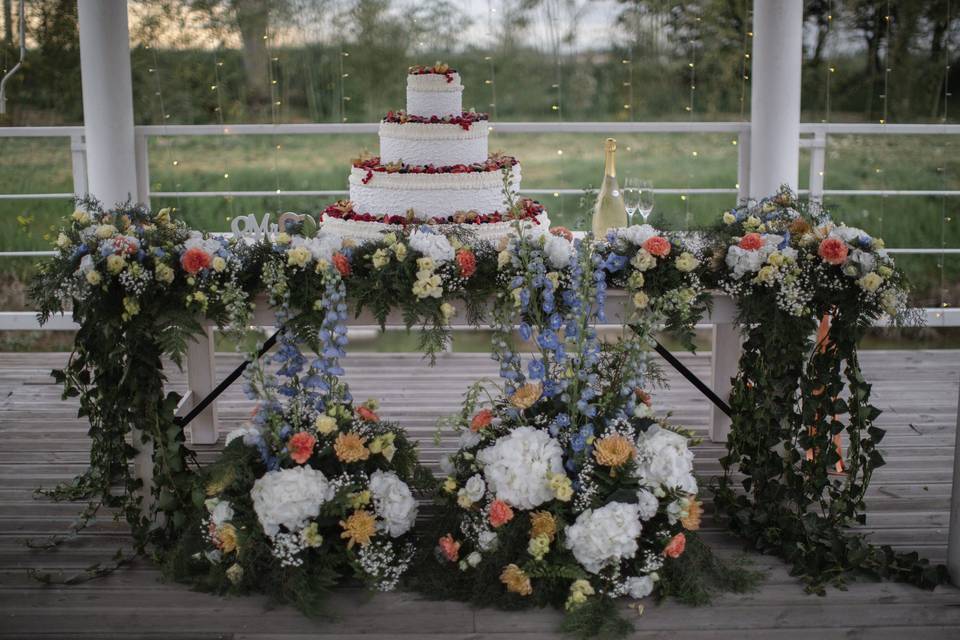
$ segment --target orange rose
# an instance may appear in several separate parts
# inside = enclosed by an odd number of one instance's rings
[[[303,464],[311,457],[316,442],[316,438],[308,433],[302,431],[293,435],[287,443],[287,449],[292,459],[298,464]]]
[[[459,267],[460,276],[464,278],[470,278],[476,271],[477,266],[475,254],[470,250],[466,249],[462,249],[456,252],[456,260]]]
[[[211,256],[197,246],[186,251],[181,257],[181,264],[185,271],[190,274],[195,274],[203,269],[208,268],[211,263]]]
[[[459,551],[461,546],[460,542],[454,540],[452,534],[448,534],[440,538],[438,544],[440,550],[443,556],[450,562],[456,562],[459,558]]]
[[[670,242],[665,238],[661,236],[654,236],[647,239],[643,244],[643,248],[652,255],[663,258],[670,254],[671,247]]]
[[[664,550],[664,555],[671,558],[677,558],[684,553],[686,541],[684,533],[681,532],[675,535],[666,546]]]
[[[483,409],[472,418],[470,426],[471,431],[478,432],[491,424],[493,417],[493,412],[489,409]]]
[[[759,233],[749,233],[742,237],[738,244],[740,248],[747,250],[755,250],[760,249],[763,245],[763,240]]]
[[[489,522],[495,529],[510,521],[514,517],[514,513],[509,504],[501,500],[497,499],[491,505],[489,516]]]
[[[333,264],[343,278],[351,275],[351,266],[348,258],[342,252],[337,252],[332,257]]]
[[[821,241],[818,250],[818,255],[826,262],[833,265],[842,265],[846,260],[848,253],[848,248],[845,242],[837,238],[832,238],[828,237]]]
[[[355,409],[356,414],[363,420],[367,422],[379,422],[379,418],[376,413],[364,406],[360,406]]]

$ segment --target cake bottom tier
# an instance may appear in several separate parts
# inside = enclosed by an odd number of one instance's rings
[[[357,212],[378,215],[387,215],[406,212],[412,209],[417,217],[426,219],[458,212],[474,211],[480,214],[492,214],[507,209],[502,173],[498,171],[455,173],[400,173],[368,172],[355,168],[351,173],[349,181],[350,197]],[[520,181],[520,167],[517,163],[512,170],[511,191],[518,194]]]
[[[386,224],[381,222],[346,220],[325,215],[322,219],[322,230],[361,242],[366,241],[376,240],[383,234],[389,232],[402,233],[405,229],[404,225]],[[431,227],[445,234],[455,232],[466,232],[470,234],[478,241],[485,241],[496,244],[502,239],[516,232],[517,221],[504,221],[492,223],[475,224],[467,223],[455,223],[431,225]],[[547,212],[544,211],[534,218],[522,221],[520,225],[541,225],[549,229],[550,221]]]

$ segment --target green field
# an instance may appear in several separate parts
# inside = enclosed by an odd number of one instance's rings
[[[150,144],[151,189],[157,191],[345,189],[349,160],[363,150],[377,152],[375,135],[330,135],[326,136],[265,136],[154,138]],[[830,138],[825,178],[827,189],[960,189],[960,160],[955,152],[959,144],[946,136],[834,136]],[[659,188],[735,187],[737,148],[728,134],[650,134],[619,137],[618,175],[649,179]],[[837,218],[862,227],[885,238],[889,247],[960,247],[960,198],[922,197],[847,197],[828,200]],[[490,149],[507,151],[521,158],[525,188],[585,188],[596,185],[602,171],[602,136],[590,134],[500,134],[493,132]],[[69,140],[0,139],[0,193],[72,192]],[[227,230],[230,216],[268,211],[317,211],[329,201],[280,195],[266,198],[153,198],[152,207],[175,206],[190,224],[202,229]],[[73,208],[67,200],[0,200],[0,250],[47,249],[51,228]],[[909,273],[916,287],[915,303],[925,306],[960,303],[960,256],[947,256],[941,268],[940,255],[898,257],[898,261]],[[653,221],[663,226],[680,227],[710,224],[724,208],[734,204],[735,195],[713,196],[658,196]],[[31,270],[30,260],[8,259],[3,260],[0,309],[30,308],[19,285]],[[541,197],[556,224],[583,229],[588,223],[580,197]],[[801,157],[801,185],[807,185],[808,154]]]

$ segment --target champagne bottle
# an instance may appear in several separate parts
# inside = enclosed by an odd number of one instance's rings
[[[603,239],[610,228],[627,226],[627,218],[623,195],[619,187],[616,176],[615,160],[616,140],[608,137],[605,142],[605,165],[603,182],[595,206],[592,221],[592,231],[595,238]]]

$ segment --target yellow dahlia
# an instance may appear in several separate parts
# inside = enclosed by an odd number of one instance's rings
[[[522,596],[526,596],[532,594],[532,587],[530,579],[524,571],[515,564],[509,564],[503,570],[500,576],[500,581],[505,584],[508,591],[516,593]]]
[[[366,438],[352,432],[339,434],[336,439],[334,444],[334,448],[337,458],[343,462],[349,463],[368,459],[370,455],[369,449],[365,446]]]
[[[510,404],[521,410],[528,409],[533,406],[542,394],[542,387],[541,383],[526,383],[516,390],[510,398]]]
[[[595,443],[594,456],[599,465],[611,467],[618,467],[623,465],[629,461],[636,453],[635,447],[631,440],[622,435],[617,434],[603,437]]]
[[[363,546],[369,544],[376,531],[376,521],[374,515],[367,511],[363,510],[357,510],[344,521],[340,521],[340,525],[344,530],[340,537],[348,540],[347,547],[351,548],[356,544]]]
[[[703,510],[702,503],[697,500],[695,496],[691,496],[689,502],[687,509],[687,515],[680,520],[683,527],[688,530],[693,531],[698,530],[701,525],[701,521]]]
[[[530,513],[531,528],[530,537],[535,538],[541,536],[545,536],[551,541],[555,540],[556,530],[556,522],[554,517],[550,512],[544,511],[536,511]]]

